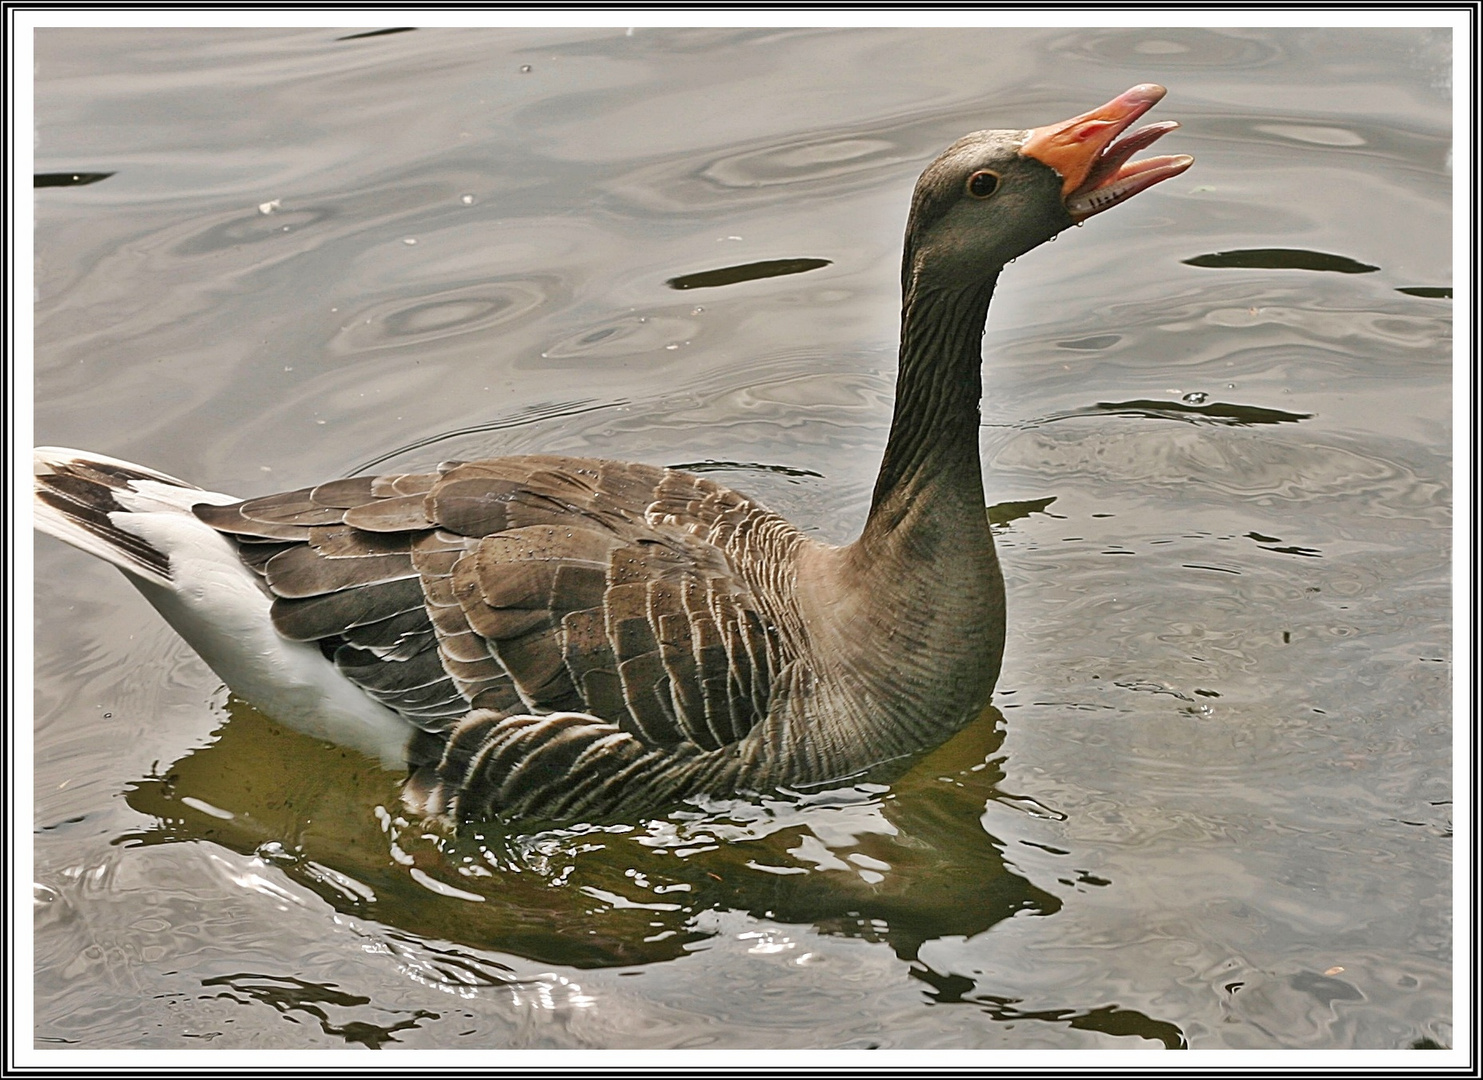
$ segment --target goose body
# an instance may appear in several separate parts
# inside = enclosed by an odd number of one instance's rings
[[[1154,124],[1116,140],[1164,91],[1145,84],[1086,115],[1043,129],[973,133],[950,148],[922,174],[913,200],[904,262],[901,364],[892,429],[862,537],[843,548],[820,543],[743,494],[682,471],[596,459],[533,455],[444,464],[431,472],[355,477],[243,502],[124,461],[71,449],[36,450],[36,528],[116,564],[234,691],[285,724],[411,769],[404,796],[411,809],[463,821],[522,816],[556,819],[628,813],[690,796],[823,783],[938,745],[986,706],[999,671],[1005,632],[1003,585],[985,513],[978,450],[981,334],[997,274],[1004,264],[1065,228],[1187,168],[1189,157],[1127,160],[1175,124]]]

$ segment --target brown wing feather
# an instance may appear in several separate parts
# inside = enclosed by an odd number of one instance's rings
[[[595,770],[592,747],[623,744],[625,759],[666,748],[698,753],[734,744],[766,716],[773,681],[789,657],[778,611],[766,610],[744,573],[747,547],[762,520],[770,543],[793,543],[798,534],[747,499],[707,480],[650,466],[545,455],[448,464],[436,472],[347,479],[230,505],[196,507],[197,516],[233,537],[274,598],[274,622],[287,637],[318,642],[350,679],[424,729],[446,736],[462,713],[488,709],[445,750],[444,772],[482,776],[486,795],[525,793],[569,755]],[[489,715],[588,713],[599,723],[503,727],[497,751],[476,746],[478,733],[494,730]],[[554,740],[544,766],[519,764],[508,776],[498,770],[540,744],[541,731]]]

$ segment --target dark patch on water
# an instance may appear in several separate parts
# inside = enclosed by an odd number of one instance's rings
[[[1089,416],[1111,415],[1170,420],[1192,423],[1210,423],[1235,426],[1245,426],[1299,422],[1311,418],[1313,414],[1301,414],[1250,405],[1216,402],[1195,405],[1181,402],[1135,399],[1122,402],[1103,402],[1047,417],[1042,422]]]
[[[330,984],[318,984],[295,977],[241,973],[202,980],[202,986],[223,986],[231,988],[214,996],[245,1004],[250,1000],[269,1005],[292,1022],[298,1022],[292,1013],[304,1013],[316,1018],[325,1034],[342,1036],[347,1043],[359,1043],[371,1049],[379,1049],[388,1042],[398,1042],[393,1032],[419,1027],[422,1019],[439,1020],[439,1014],[420,1009],[413,1012],[407,1018],[386,1026],[355,1020],[335,1024],[323,1006],[354,1008],[371,1004],[370,997],[344,993]]]
[[[832,260],[813,258],[768,260],[699,272],[670,279],[665,283],[675,290],[718,287],[753,280],[802,273],[830,265]]]
[[[356,33],[336,38],[335,41],[346,41],[390,35],[414,31],[418,28],[408,27],[396,27]]]
[[[1290,269],[1334,272],[1348,274],[1368,273],[1378,271],[1379,267],[1342,256],[1302,249],[1262,248],[1234,250],[1207,254],[1183,260],[1186,265],[1211,268]]]
[[[974,994],[975,981],[959,974],[942,974],[919,964],[911,966],[910,975],[934,987],[927,995],[935,1004],[978,1004],[996,1021],[1006,1023],[1028,1020],[1067,1025],[1071,1028],[1098,1032],[1114,1036],[1132,1036],[1161,1043],[1168,1049],[1188,1049],[1188,1043],[1180,1029],[1171,1023],[1154,1019],[1140,1012],[1108,1005],[1086,1010],[1064,1009],[1020,1010],[1016,999],[984,994]]]
[[[1002,526],[1035,513],[1046,513],[1046,507],[1057,500],[1055,496],[1041,499],[998,503],[986,509],[990,524]],[[1059,515],[1046,515],[1052,517],[1059,517]]]
[[[61,172],[59,173],[41,173],[35,174],[33,183],[35,188],[82,186],[97,183],[116,174],[112,172]]]
[[[1098,351],[1111,347],[1122,339],[1122,335],[1116,334],[1103,334],[1072,340],[1060,341],[1056,343],[1058,348],[1076,351]]]

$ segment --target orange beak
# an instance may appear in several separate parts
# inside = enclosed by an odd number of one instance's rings
[[[1147,125],[1122,138],[1117,138],[1166,94],[1164,86],[1141,83],[1102,106],[1070,120],[1032,130],[1019,151],[1051,167],[1063,178],[1062,198],[1069,215],[1078,223],[1119,203],[1161,181],[1180,174],[1195,160],[1187,155],[1162,156],[1129,163],[1130,157],[1180,125],[1175,120]]]

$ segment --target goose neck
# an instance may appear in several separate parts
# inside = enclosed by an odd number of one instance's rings
[[[955,528],[961,515],[973,516],[984,531],[982,478],[978,441],[982,387],[982,337],[995,279],[955,291],[908,284],[903,305],[900,358],[892,424],[862,543],[872,547],[914,521],[941,520]]]

